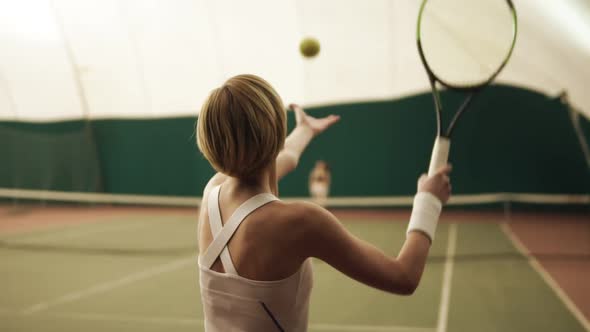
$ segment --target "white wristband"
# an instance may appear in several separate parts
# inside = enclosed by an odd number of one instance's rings
[[[442,204],[438,198],[429,192],[418,192],[414,199],[413,208],[408,227],[407,234],[413,231],[419,231],[425,234],[433,242],[436,228],[442,208]]]

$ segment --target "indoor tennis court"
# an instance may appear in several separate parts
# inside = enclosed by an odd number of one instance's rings
[[[577,0],[542,2],[534,0],[368,0],[170,0],[0,0],[0,299],[0,331],[205,331],[205,311],[200,286],[198,222],[206,199],[204,188],[215,174],[209,154],[196,144],[201,120],[214,91],[229,91],[228,81],[243,73],[260,76],[276,89],[286,113],[277,106],[288,142],[299,129],[307,135],[295,153],[294,169],[275,175],[281,154],[293,146],[283,142],[265,172],[279,185],[268,189],[288,206],[303,201],[326,208],[354,235],[396,259],[416,229],[431,243],[419,287],[409,296],[394,295],[353,280],[318,258],[312,258],[313,282],[309,311],[308,331],[408,332],[527,331],[590,332],[590,109],[590,3]],[[449,161],[453,167],[446,184],[453,194],[442,210],[436,231],[413,226],[418,177],[426,172],[432,176]],[[284,330],[262,300],[258,300],[280,331]],[[236,124],[257,133],[253,124],[244,120]],[[243,138],[245,150],[260,142]],[[435,201],[445,201],[431,187]],[[345,259],[361,263],[354,254]],[[437,225],[438,211],[429,225]],[[282,280],[255,279],[258,283]]]
[[[51,207],[16,210],[4,206],[1,243],[3,291],[1,303],[2,329],[8,331],[65,331],[88,330],[203,331],[203,326],[195,262],[195,211],[191,209],[123,208],[75,208]],[[520,213],[512,216],[501,213],[465,213],[449,212],[437,237],[422,284],[412,297],[396,297],[356,283],[319,261],[314,261],[315,281],[310,322],[310,331],[471,331],[586,331],[588,265],[587,220],[581,216],[552,214],[541,216]],[[351,231],[393,255],[402,241],[408,213],[385,211],[346,211],[337,213]],[[546,241],[553,240],[553,244],[522,244],[542,228]]]

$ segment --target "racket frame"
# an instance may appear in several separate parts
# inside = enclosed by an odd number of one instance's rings
[[[507,55],[495,72],[485,80],[476,84],[457,85],[444,80],[435,74],[430,67],[424,53],[420,36],[421,30],[422,17],[427,4],[429,0],[423,0],[419,12],[417,27],[417,46],[420,58],[424,68],[428,76],[433,96],[436,114],[437,130],[437,136],[450,137],[458,119],[465,111],[471,103],[475,95],[481,90],[492,82],[499,74],[507,64],[513,52],[515,46],[518,29],[518,23],[516,11],[512,0],[501,0],[505,1],[511,13],[513,21],[513,25],[512,42]],[[442,133],[442,105],[439,91],[436,86],[437,82],[442,86],[450,90],[464,92],[468,92],[469,94],[454,115],[446,131]]]
[[[426,71],[429,81],[434,101],[436,116],[437,133],[429,166],[428,175],[433,175],[443,166],[447,164],[450,147],[450,138],[458,120],[467,109],[477,93],[487,86],[494,80],[507,64],[513,52],[515,46],[518,29],[518,23],[516,11],[512,0],[504,0],[506,3],[511,13],[513,21],[513,27],[512,42],[509,50],[505,58],[495,72],[485,80],[476,84],[469,84],[463,85],[453,84],[437,76],[430,67],[424,53],[420,36],[421,30],[422,16],[428,0],[423,0],[419,12],[417,27],[417,46],[421,61]],[[469,93],[453,116],[446,130],[443,133],[442,118],[442,106],[439,89],[437,87],[437,83],[450,90]]]

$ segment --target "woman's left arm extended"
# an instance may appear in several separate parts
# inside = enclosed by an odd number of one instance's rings
[[[288,106],[295,112],[296,122],[296,128],[290,133],[286,139],[284,147],[277,157],[276,162],[276,174],[278,181],[297,167],[300,157],[312,139],[316,136],[324,131],[338,121],[340,117],[336,115],[332,115],[322,118],[315,118],[307,115],[299,105],[291,104]]]

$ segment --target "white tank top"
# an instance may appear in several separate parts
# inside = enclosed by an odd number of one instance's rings
[[[227,245],[229,240],[245,218],[256,209],[278,199],[270,194],[259,194],[246,201],[238,208],[224,225],[222,224],[218,201],[220,185],[211,190],[208,200],[208,211],[210,227],[213,235],[213,240],[203,255],[199,256],[200,278],[200,288],[205,321],[205,332],[239,332],[284,331],[294,332],[307,331],[309,302],[313,280],[310,259],[306,260],[298,271],[285,279],[274,281],[256,281],[239,276],[233,264]],[[211,267],[218,257],[220,257],[225,273],[213,271]]]

